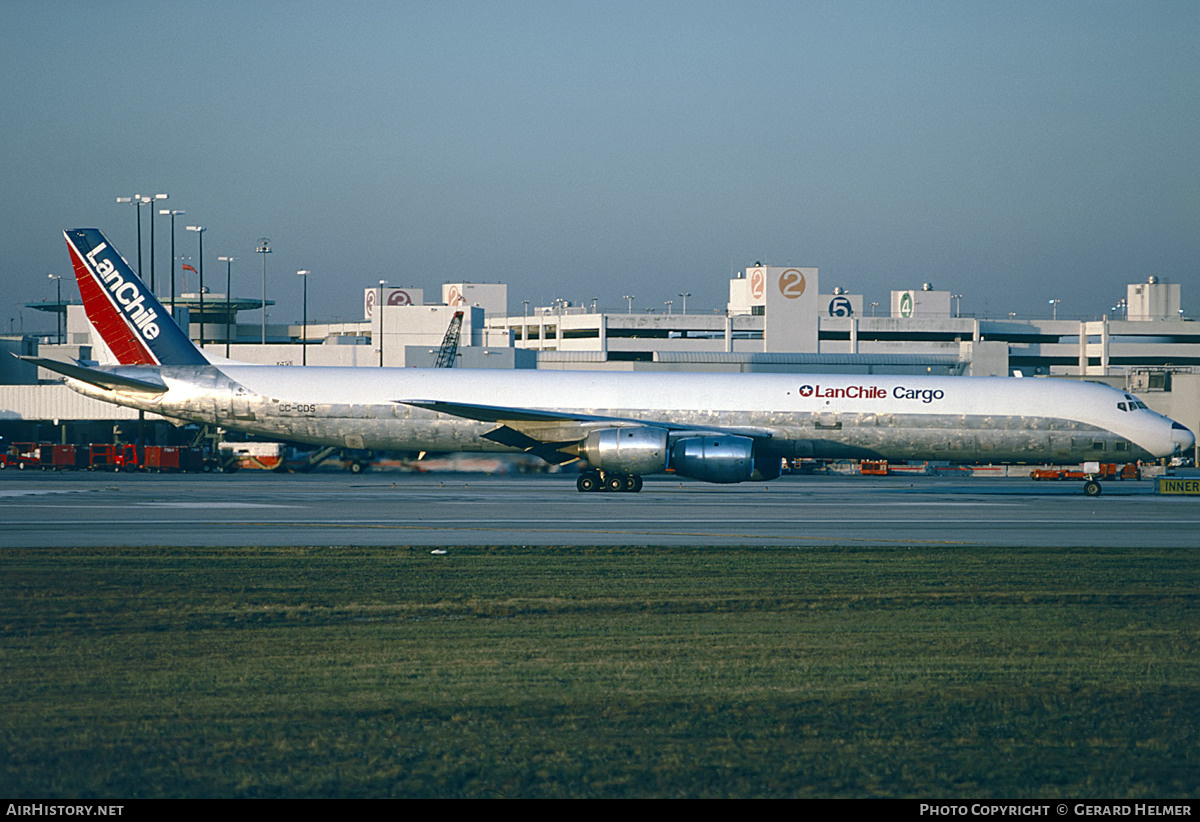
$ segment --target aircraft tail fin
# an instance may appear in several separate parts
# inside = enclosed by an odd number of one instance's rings
[[[208,364],[206,357],[188,338],[153,294],[98,229],[64,230],[87,318],[120,364],[187,365]]]

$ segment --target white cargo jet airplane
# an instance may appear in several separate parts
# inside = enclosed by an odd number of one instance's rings
[[[562,372],[558,371],[266,366],[211,360],[191,342],[99,230],[74,228],[65,234],[87,315],[119,364],[96,367],[26,358],[63,375],[68,386],[85,395],[180,421],[212,424],[267,437],[358,449],[526,452],[556,464],[585,459],[588,466],[576,482],[580,491],[638,491],[644,475],[667,473],[718,484],[773,479],[781,473],[781,460],[801,457],[1057,463],[1126,462],[1171,457],[1193,448],[1194,436],[1186,427],[1152,411],[1128,393],[1100,384],[1053,379],[800,375]],[[1084,492],[1099,495],[1101,486],[1091,479]]]

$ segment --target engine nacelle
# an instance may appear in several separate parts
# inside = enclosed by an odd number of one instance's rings
[[[665,429],[646,426],[626,427],[602,429],[590,432],[583,442],[582,453],[591,466],[604,471],[637,475],[661,473],[666,469],[668,436]]]
[[[699,435],[678,439],[672,447],[670,465],[677,475],[714,483],[735,483],[751,480],[754,470],[754,443],[751,438],[731,435],[703,436]]]

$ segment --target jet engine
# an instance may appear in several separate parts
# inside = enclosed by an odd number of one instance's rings
[[[723,434],[706,435],[686,434],[669,442],[666,429],[649,426],[631,426],[596,430],[589,433],[579,450],[592,468],[605,473],[637,476],[673,471],[676,475],[713,483],[736,483],[751,480],[770,480],[779,476],[781,463],[779,455],[772,452],[757,452],[753,438]]]
[[[635,475],[661,473],[667,468],[668,436],[665,429],[646,426],[627,427],[602,429],[590,432],[583,442],[582,453],[592,467],[602,471]]]
[[[670,466],[677,475],[714,483],[735,483],[751,480],[754,470],[754,442],[751,438],[731,435],[698,435],[678,439],[671,449]]]

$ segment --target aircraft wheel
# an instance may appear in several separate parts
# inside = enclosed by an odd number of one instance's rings
[[[605,482],[605,490],[615,492],[620,492],[626,490],[626,477],[619,475],[615,475],[607,478]]]
[[[643,485],[643,481],[641,477],[637,475],[631,475],[626,478],[625,491],[634,493],[641,492]]]
[[[349,467],[349,471],[354,474],[358,474],[362,472],[363,468],[362,464],[356,461],[350,463]]]
[[[1102,490],[1099,482],[1093,480],[1089,480],[1084,483],[1084,495],[1091,497],[1096,497],[1100,495]]]
[[[577,479],[577,489],[581,492],[590,492],[599,490],[599,476],[592,472],[588,472],[580,475]]]

